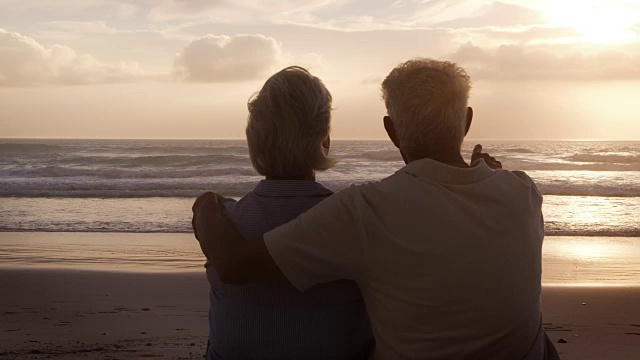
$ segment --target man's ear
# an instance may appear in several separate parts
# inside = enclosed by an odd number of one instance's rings
[[[472,121],[473,115],[473,111],[472,107],[468,107],[467,110],[466,117],[466,121],[465,136],[466,136],[470,128]]]
[[[396,147],[399,148],[399,141],[394,124],[392,120],[389,116],[384,116],[383,121],[385,129],[389,137]]]
[[[330,135],[327,135],[327,136],[324,141],[323,141],[321,145],[325,154],[328,154],[330,147],[331,142]]]

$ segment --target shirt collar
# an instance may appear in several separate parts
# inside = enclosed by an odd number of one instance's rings
[[[315,181],[307,180],[261,180],[254,189],[253,192],[259,196],[282,197],[313,196],[330,196],[334,192]]]
[[[412,162],[403,167],[399,172],[403,172],[419,178],[425,178],[438,183],[456,185],[462,185],[469,184],[481,181],[496,174],[496,170],[491,169],[482,158],[469,168],[461,168],[452,166],[430,159],[420,159]]]

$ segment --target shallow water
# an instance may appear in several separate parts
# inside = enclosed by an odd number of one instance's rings
[[[190,232],[191,208],[194,198],[125,198],[121,199],[79,198],[5,198],[0,200],[0,231],[40,231],[99,232]],[[619,236],[640,237],[640,197],[557,196],[549,195],[545,197],[543,206],[547,235],[596,236]]]

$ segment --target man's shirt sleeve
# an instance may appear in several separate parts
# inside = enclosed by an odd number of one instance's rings
[[[294,220],[264,234],[264,241],[273,259],[287,279],[301,291],[319,283],[328,282],[343,279],[355,280],[361,275],[365,257],[365,232],[362,216],[366,203],[358,200],[362,198],[356,187],[352,186],[331,196]]]

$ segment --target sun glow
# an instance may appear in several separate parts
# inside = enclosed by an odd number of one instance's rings
[[[566,250],[568,256],[583,260],[592,260],[609,257],[611,251],[605,245],[599,244],[572,244],[572,246],[567,246]]]
[[[548,20],[550,26],[573,27],[582,35],[582,42],[598,44],[610,44],[623,43],[637,40],[640,36],[632,29],[640,17],[640,9],[637,5],[633,5],[628,1],[575,0],[554,0],[540,2],[541,9]]]

